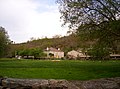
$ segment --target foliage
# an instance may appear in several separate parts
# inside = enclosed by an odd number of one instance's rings
[[[70,23],[71,26],[75,26],[76,25],[78,27],[85,24],[92,24],[90,23],[98,24],[104,21],[111,21],[118,20],[120,17],[119,18],[120,10],[120,6],[119,8],[120,2],[119,0],[57,0],[57,1],[60,5],[60,7],[59,8],[62,15],[61,17],[64,21],[65,25],[66,23]]]
[[[6,56],[8,50],[8,46],[9,42],[10,42],[9,37],[6,31],[5,32],[5,28],[1,27],[0,28],[0,57]]]
[[[45,79],[59,79],[76,80],[83,80],[96,79],[101,78],[116,77],[120,77],[120,61],[103,61],[102,63],[98,61],[71,61],[63,60],[59,61],[41,60],[28,60],[6,59],[0,59],[0,74],[1,76],[5,76],[13,78],[31,78],[38,79],[36,78]]]
[[[76,33],[78,33],[78,35],[86,40],[91,40],[100,45],[100,43],[106,44],[106,47],[111,48],[113,49],[115,53],[118,53],[117,49],[119,44],[120,44],[120,0],[57,0],[57,1],[60,5],[59,9],[62,16],[61,15],[62,20],[63,18],[64,24],[68,24],[70,28],[75,29]]]
[[[35,58],[44,57],[47,55],[44,53],[43,52],[41,49],[35,48],[33,49],[28,49],[20,50],[18,51],[18,55],[19,55],[24,57],[25,56],[34,56]]]
[[[102,60],[107,59],[109,59],[109,54],[110,56],[109,49],[106,48],[100,45],[98,46],[99,45],[95,46],[92,48],[88,50],[88,55],[89,55],[93,58],[91,59],[97,60],[95,59],[99,60],[104,59]]]

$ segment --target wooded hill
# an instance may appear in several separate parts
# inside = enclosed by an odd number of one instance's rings
[[[61,50],[65,52],[65,54],[69,51],[74,50],[72,49],[76,50],[80,48],[90,47],[90,45],[94,42],[84,41],[84,42],[80,40],[79,36],[78,36],[74,34],[73,34],[69,36],[66,36],[58,38],[46,38],[35,40],[29,41],[25,43],[17,44],[11,44],[10,46],[9,55],[7,56],[11,56],[15,55],[15,52],[21,50],[27,49],[38,48],[43,50],[47,48],[48,47],[60,48]]]

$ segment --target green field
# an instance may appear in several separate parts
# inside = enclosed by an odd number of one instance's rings
[[[100,78],[115,77],[120,77],[120,61],[104,61],[102,62],[98,61],[92,62],[94,61],[79,61],[63,60],[59,61],[43,60],[30,60],[26,59],[22,60],[12,59],[7,59],[3,58],[5,59],[0,59],[0,76],[15,78],[31,78],[48,79],[59,79],[76,80],[83,80],[96,79]]]

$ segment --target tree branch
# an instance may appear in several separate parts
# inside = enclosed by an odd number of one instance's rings
[[[102,0],[96,0],[102,5],[104,6],[102,7],[106,7],[105,8],[111,15],[113,19],[113,20],[117,20],[116,19],[111,11],[100,1]]]

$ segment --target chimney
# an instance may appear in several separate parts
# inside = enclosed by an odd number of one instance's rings
[[[49,49],[47,46],[46,50],[48,51]]]
[[[57,49],[60,50],[60,48]]]

